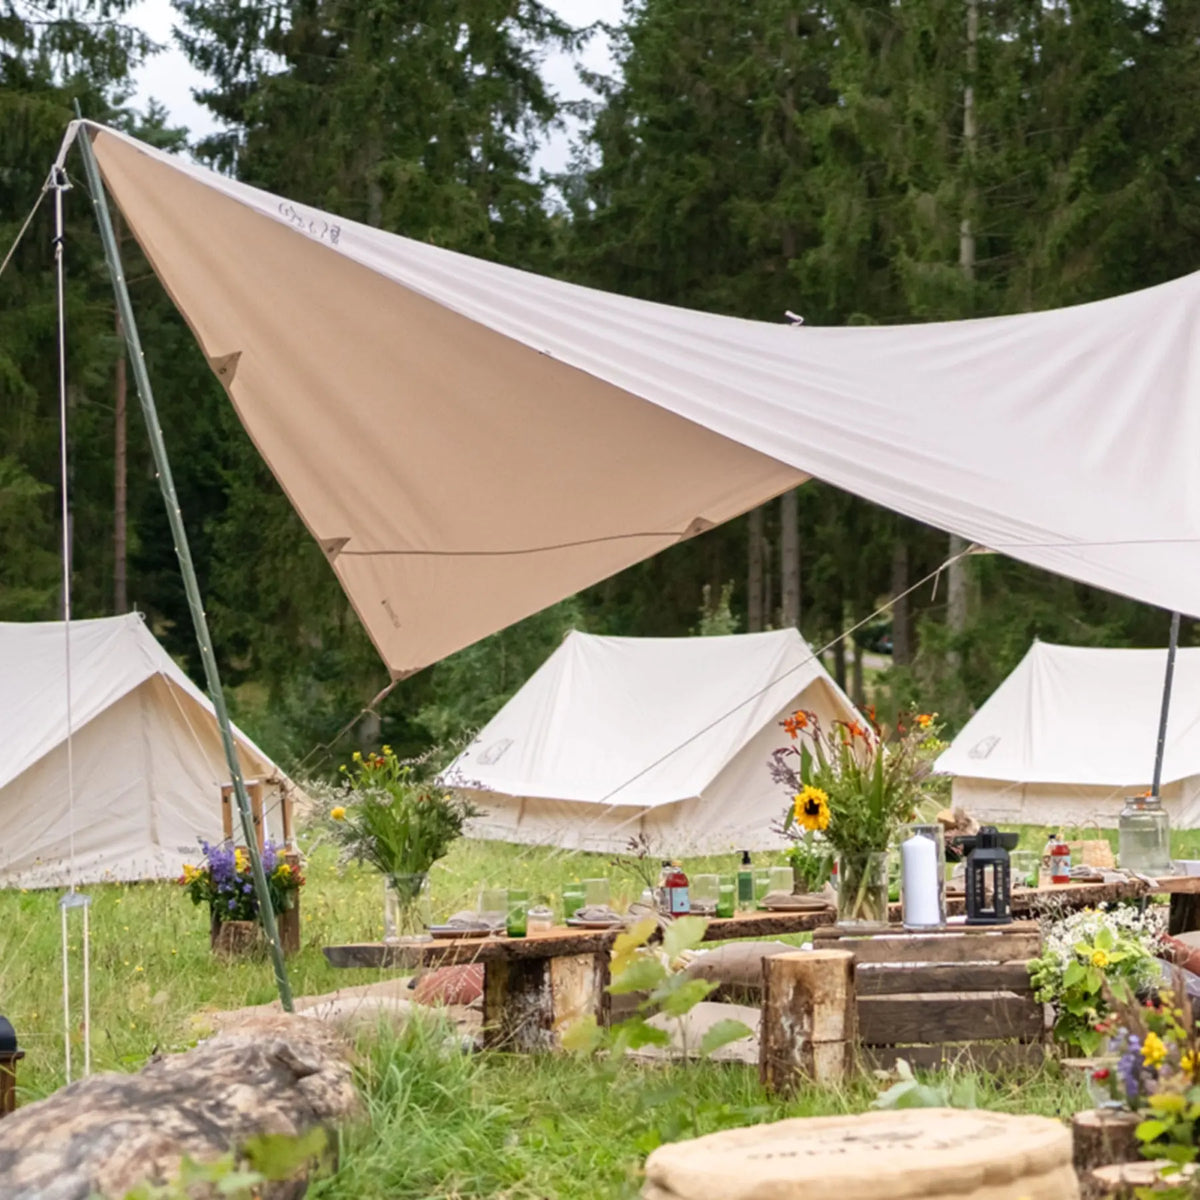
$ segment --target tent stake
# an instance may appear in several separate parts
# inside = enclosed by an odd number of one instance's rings
[[[281,1005],[285,1012],[293,1012],[292,994],[272,905],[252,820],[249,801],[239,763],[220,678],[167,453],[140,342],[140,338],[125,280],[102,181],[86,130],[82,130],[78,141],[96,212],[108,267],[112,278],[126,346],[145,421],[204,668],[208,692],[215,711],[247,846],[262,925],[269,943]]]
[[[1171,621],[1166,669],[1163,688],[1162,702],[1151,793],[1155,799],[1159,798],[1166,737],[1180,622],[1180,614],[1174,611]]]

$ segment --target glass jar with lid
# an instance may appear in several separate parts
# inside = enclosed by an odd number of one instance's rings
[[[1119,816],[1119,866],[1153,877],[1163,877],[1171,874],[1169,818],[1158,798],[1148,794],[1128,798]]]

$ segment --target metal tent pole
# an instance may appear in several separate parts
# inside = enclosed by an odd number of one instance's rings
[[[1180,623],[1180,613],[1174,612],[1171,619],[1167,661],[1164,682],[1152,786],[1151,792],[1155,800],[1159,798],[1166,739],[1174,670]]]
[[[86,129],[81,129],[78,141],[96,212],[133,374],[146,425],[205,672],[208,693],[215,710],[251,862],[254,885],[263,928],[269,943],[279,995],[283,1011],[293,1012],[291,988],[252,819],[250,805],[240,767],[213,648],[154,398],[140,343],[140,337],[124,277],[102,180]]]

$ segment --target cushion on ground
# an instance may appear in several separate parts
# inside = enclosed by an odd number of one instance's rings
[[[705,980],[719,985],[717,990],[710,995],[710,1000],[745,1001],[756,1002],[760,999],[762,988],[762,960],[779,953],[795,951],[798,947],[779,941],[753,942],[746,941],[733,943],[700,954],[684,969],[688,978]]]
[[[415,1002],[426,1005],[471,1005],[481,998],[483,990],[484,968],[480,963],[439,968],[424,973],[417,978],[411,995]]]

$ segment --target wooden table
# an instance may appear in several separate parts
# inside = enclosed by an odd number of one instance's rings
[[[484,966],[484,1039],[487,1046],[526,1050],[550,1049],[559,1045],[562,1031],[577,1019],[591,1014],[601,1025],[608,1020],[609,954],[622,929],[586,930],[560,927],[520,939],[503,936],[438,940],[410,945],[378,942],[326,946],[323,951],[332,967],[408,970],[475,964]],[[1137,879],[1108,883],[1077,883],[1013,891],[1012,910],[1016,918],[1032,918],[1160,893],[1172,895],[1172,932],[1200,926],[1200,876],[1159,879],[1154,886]],[[764,939],[805,932],[835,924],[835,913],[832,909],[816,912],[759,912],[710,920],[703,940]],[[963,897],[948,898],[948,916],[964,913]],[[891,905],[891,920],[900,920],[900,905]],[[1187,911],[1176,912],[1176,901],[1186,901]]]
[[[438,940],[410,945],[377,942],[329,946],[323,950],[331,966],[342,968],[420,969],[479,963],[484,966],[484,1045],[520,1050],[552,1049],[559,1045],[562,1031],[575,1021],[590,1014],[602,1025],[608,1020],[609,954],[622,929],[586,930],[559,927],[520,939],[503,936]],[[835,922],[833,909],[816,912],[762,912],[709,920],[704,941],[769,937],[806,932]]]

